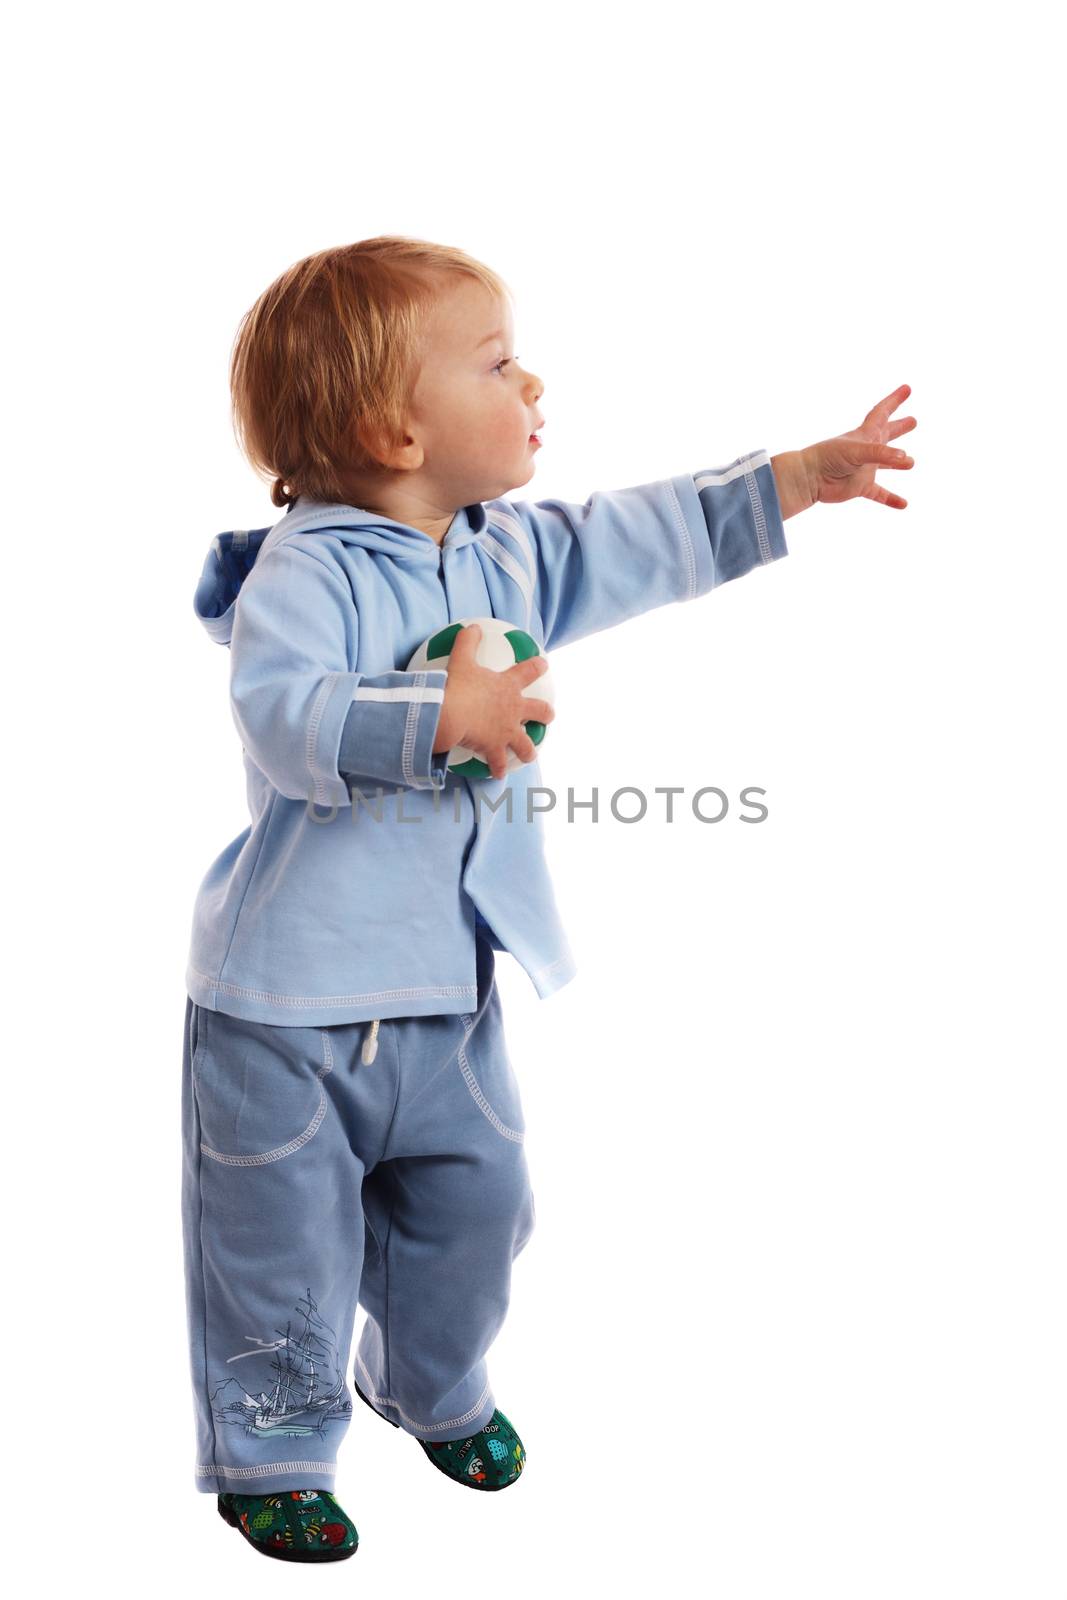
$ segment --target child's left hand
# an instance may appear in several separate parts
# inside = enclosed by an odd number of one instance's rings
[[[895,509],[904,509],[908,501],[874,481],[879,468],[909,469],[915,462],[905,451],[890,446],[888,442],[917,427],[916,418],[892,419],[891,414],[911,393],[910,385],[905,384],[872,407],[858,428],[848,433],[822,441],[801,451],[802,479],[806,482],[811,505],[818,503],[838,503],[857,497],[865,497]]]

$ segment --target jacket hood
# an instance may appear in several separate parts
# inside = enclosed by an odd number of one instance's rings
[[[230,645],[234,608],[244,582],[263,553],[279,544],[296,541],[308,534],[328,533],[349,545],[359,545],[399,560],[428,560],[436,563],[442,551],[475,541],[488,525],[485,506],[477,503],[458,509],[441,545],[424,532],[376,513],[343,505],[323,503],[301,495],[273,527],[223,532],[212,538],[194,596],[194,611],[210,637],[220,644]]]

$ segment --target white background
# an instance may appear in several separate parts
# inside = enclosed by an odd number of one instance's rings
[[[211,537],[279,515],[233,442],[227,361],[239,317],[278,272],[312,250],[392,231],[455,244],[493,265],[516,292],[516,354],[544,379],[545,446],[518,498],[567,497],[723,465],[747,450],[786,451],[856,427],[874,402],[907,381],[914,470],[881,474],[910,504],[821,506],[786,523],[789,557],[701,598],[579,642],[552,659],[560,708],[541,757],[546,784],[601,798],[601,820],[548,818],[550,861],[580,975],[545,1003],[509,955],[498,963],[512,1058],[523,1087],[539,1227],[515,1268],[511,1314],[489,1358],[496,1396],[527,1442],[527,1473],[508,1495],[460,1495],[404,1436],[358,1414],[343,1447],[338,1491],[363,1540],[332,1581],[368,1594],[705,1594],[724,1600],[1064,1596],[1065,1396],[1062,752],[1063,434],[1060,88],[1040,8],[810,5],[696,11],[671,1],[653,6],[230,6],[50,8],[16,24],[4,87],[9,177],[5,570],[8,581],[9,1173],[6,1413],[11,1469],[4,1558],[99,1574],[113,1591],[241,1595],[314,1583],[256,1558],[194,1489],[179,1215],[182,983],[193,897],[208,863],[247,823],[239,744],[227,703],[227,659],[193,620],[192,594]],[[767,822],[611,818],[615,788],[766,788]]]

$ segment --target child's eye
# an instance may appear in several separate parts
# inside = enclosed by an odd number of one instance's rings
[[[513,358],[502,358],[502,360],[495,365],[491,370],[495,372],[500,370],[510,362]]]

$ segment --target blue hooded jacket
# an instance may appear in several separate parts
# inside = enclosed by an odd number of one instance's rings
[[[394,1016],[465,1012],[476,1004],[475,932],[520,961],[542,999],[574,977],[575,962],[560,920],[544,855],[541,779],[536,759],[499,779],[471,780],[446,773],[447,753],[432,755],[447,673],[403,670],[418,646],[449,622],[492,615],[523,627],[546,652],[664,604],[691,599],[788,553],[770,456],[758,450],[719,468],[593,495],[582,505],[500,499],[459,509],[440,547],[427,533],[374,512],[300,497],[272,528],[220,533],[210,546],[193,604],[209,636],[230,648],[230,707],[243,744],[250,825],[212,862],[196,896],[186,983],[194,1003],[250,1020],[311,1027]]]

